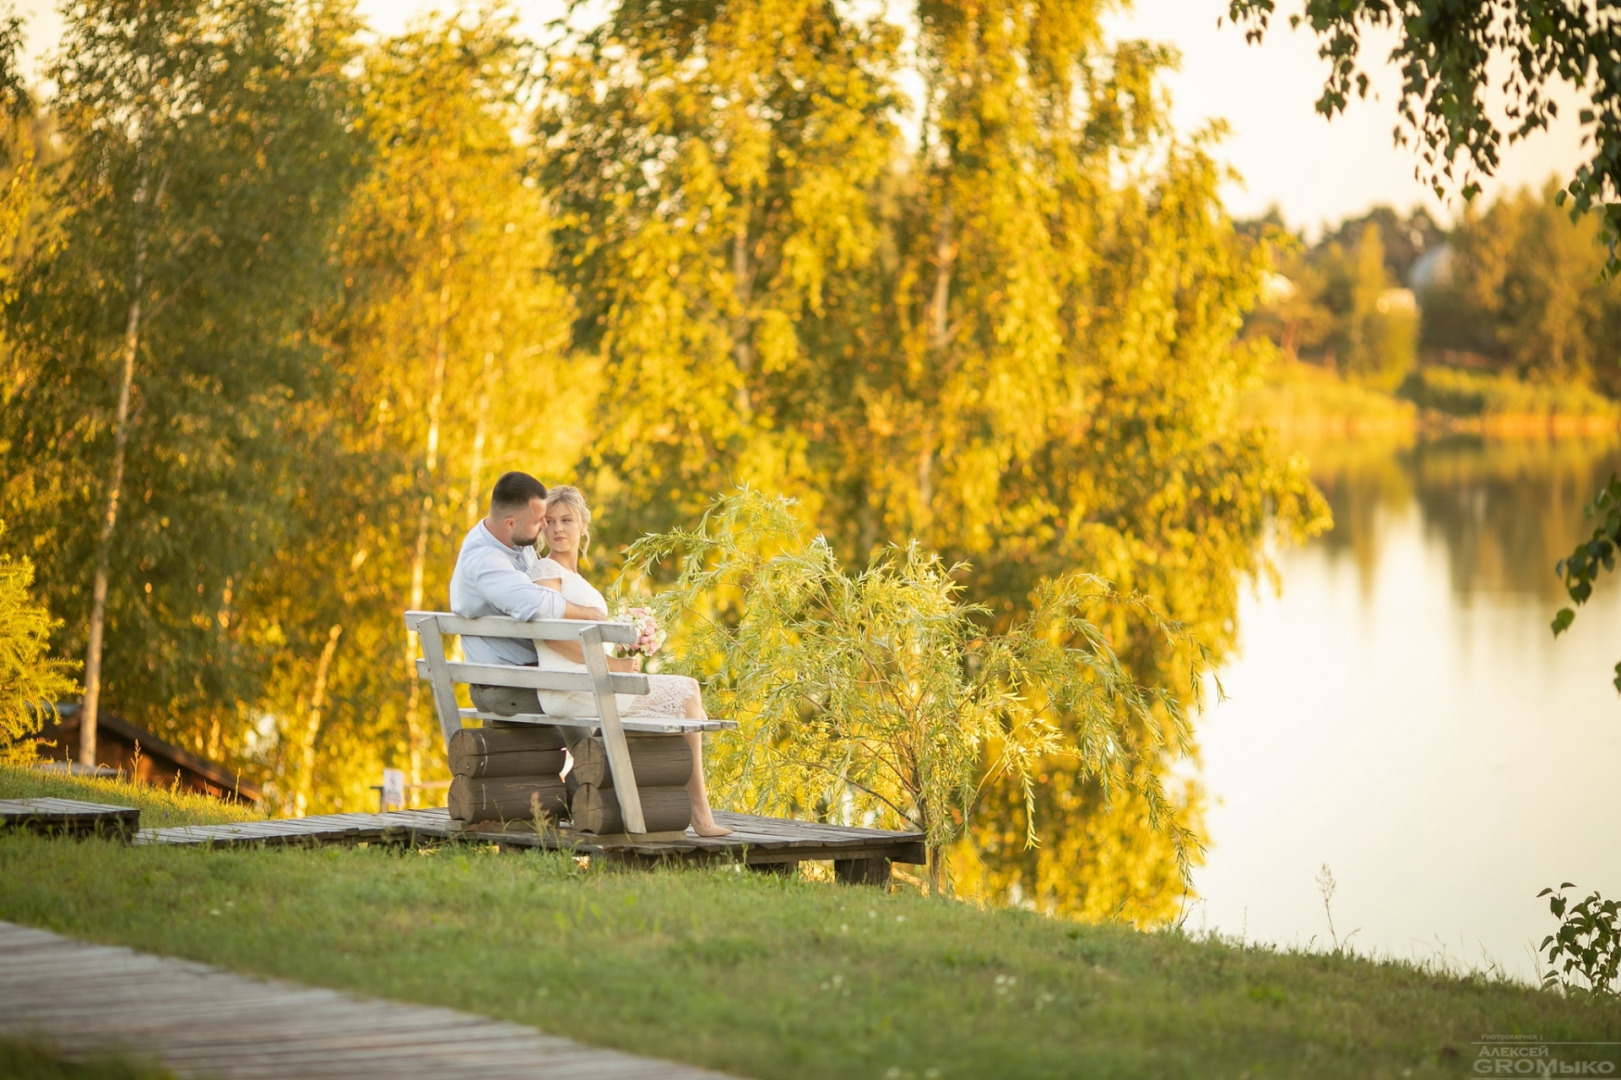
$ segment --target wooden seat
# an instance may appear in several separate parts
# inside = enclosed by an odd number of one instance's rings
[[[597,814],[622,825],[627,834],[649,834],[626,735],[672,735],[737,728],[734,722],[711,719],[620,717],[614,693],[641,695],[649,692],[646,675],[609,671],[602,643],[635,644],[638,630],[625,623],[560,620],[524,621],[501,617],[470,619],[443,612],[411,611],[403,615],[408,628],[419,636],[423,656],[417,662],[418,675],[430,684],[448,755],[451,741],[468,717],[508,725],[565,727],[600,736],[611,782],[592,794],[599,801],[612,792],[618,814]],[[449,660],[444,639],[448,634],[533,641],[539,649],[548,641],[578,642],[582,647],[586,672],[546,671],[533,666],[470,663]],[[597,715],[584,717],[531,714],[505,715],[458,706],[455,690],[456,683],[512,688],[590,692],[596,701]],[[510,798],[512,784],[501,785],[489,798]],[[537,808],[550,797],[550,792],[535,792],[530,799]]]

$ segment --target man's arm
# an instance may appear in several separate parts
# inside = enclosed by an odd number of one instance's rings
[[[606,611],[598,608],[581,606],[565,601],[565,609],[562,618],[574,620],[599,621],[607,621],[608,616]]]
[[[563,618],[590,621],[606,621],[607,613],[599,609],[581,606],[565,601]],[[549,648],[561,655],[577,663],[584,663],[582,647],[578,642],[546,642]],[[554,591],[561,595],[561,578],[537,579],[534,584],[544,589]]]
[[[473,568],[473,583],[478,594],[504,615],[524,621],[531,621],[577,617],[568,612],[576,606],[569,604],[558,590],[540,587],[515,568],[497,557],[487,557]]]

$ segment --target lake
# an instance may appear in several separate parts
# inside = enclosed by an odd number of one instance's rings
[[[1334,931],[1358,951],[1536,977],[1535,945],[1556,925],[1538,891],[1564,881],[1621,898],[1621,698],[1610,682],[1621,653],[1621,574],[1603,580],[1571,629],[1556,642],[1547,625],[1564,597],[1553,564],[1590,530],[1581,509],[1621,461],[1616,441],[1485,441],[1456,438],[1400,445],[1364,440],[1302,449],[1334,510],[1334,529],[1306,545],[1277,552],[1281,594],[1264,585],[1241,607],[1241,653],[1220,672],[1227,698],[1206,708],[1200,726],[1211,847],[1194,880],[1200,897],[1185,925],[1257,940],[1327,949],[1333,941],[1318,879],[1325,863],[1336,883],[1331,905]]]

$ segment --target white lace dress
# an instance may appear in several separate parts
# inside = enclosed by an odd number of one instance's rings
[[[696,680],[685,676],[661,674],[648,674],[649,693],[645,695],[615,694],[620,716],[685,716],[688,702],[698,697],[700,689]],[[604,596],[579,574],[550,559],[541,558],[527,570],[532,581],[561,580],[563,596],[572,604],[608,609]],[[538,690],[537,694],[545,713],[560,716],[594,716],[597,712],[595,696],[587,691],[560,691]],[[567,658],[548,646],[538,648],[538,665],[542,670],[586,672],[585,664]]]

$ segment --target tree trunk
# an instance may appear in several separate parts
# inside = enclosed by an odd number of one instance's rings
[[[494,352],[486,350],[479,384],[467,502],[464,517],[469,528],[483,514],[481,474],[487,435],[491,385],[493,381]]]
[[[949,312],[950,285],[956,250],[953,234],[953,210],[947,202],[942,207],[935,237],[935,254],[936,272],[934,288],[929,306],[930,348],[936,352],[944,350],[949,344],[950,335]]]
[[[98,541],[85,665],[85,692],[80,714],[79,762],[93,768],[97,763],[97,732],[102,681],[102,659],[107,599],[109,588],[111,550],[122,493],[129,435],[129,410],[140,338],[145,265],[147,254],[147,235],[144,225],[137,225],[131,292],[122,352],[122,367],[114,431],[114,451],[106,504]],[[146,204],[146,182],[143,178],[134,194],[137,220]]]
[[[950,286],[957,248],[954,236],[954,213],[947,201],[942,206],[936,230],[934,255],[936,267],[934,287],[928,306],[929,350],[941,355],[948,350],[951,342],[949,311]],[[927,529],[932,523],[933,477],[937,448],[933,424],[925,422],[917,464],[917,488],[921,512],[920,527]],[[945,357],[940,356],[935,370],[945,370]]]
[[[448,361],[448,330],[451,294],[450,273],[452,242],[448,232],[442,229],[440,236],[441,255],[440,264],[441,279],[438,295],[434,359],[428,399],[428,431],[423,473],[424,493],[420,504],[411,569],[410,609],[420,611],[423,597],[426,554],[434,501],[431,489],[438,464],[438,449],[443,391]],[[421,778],[424,740],[420,728],[421,681],[417,676],[415,662],[418,650],[417,635],[407,631],[405,658],[409,687],[405,717],[409,759],[409,782],[413,787],[412,803]],[[441,225],[451,219],[453,208],[443,203],[440,212]]]
[[[294,800],[294,816],[301,817],[305,815],[312,787],[316,745],[319,733],[329,670],[342,630],[341,624],[334,624],[329,631],[329,636],[318,661],[306,725],[302,740],[298,786]]]
[[[753,272],[750,266],[748,251],[749,202],[745,201],[742,221],[734,234],[732,256],[732,267],[734,278],[734,293],[737,309],[732,320],[732,335],[740,381],[736,394],[736,407],[741,415],[748,416],[753,406],[747,383],[754,365],[750,311],[752,303]]]

